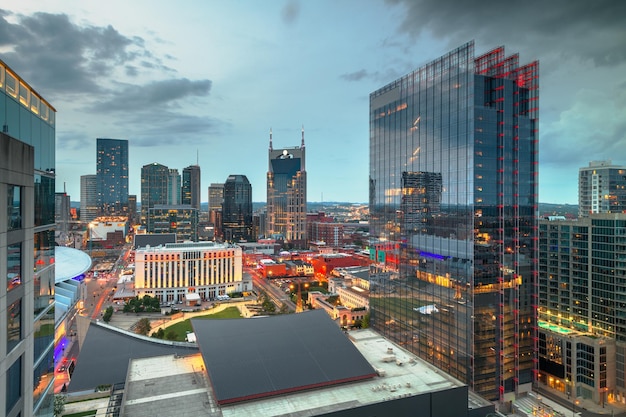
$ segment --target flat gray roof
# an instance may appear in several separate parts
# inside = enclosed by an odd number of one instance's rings
[[[217,403],[221,405],[243,401],[372,378],[377,375],[375,370],[354,345],[323,310],[314,310],[298,314],[282,315],[250,319],[234,319],[214,320],[192,319],[192,323]]]
[[[183,356],[198,353],[198,348],[192,344],[188,347],[160,341],[135,335],[122,331],[91,323],[88,330],[76,361],[75,368],[67,391],[73,392],[87,390],[92,390],[99,385],[121,383],[125,381],[130,359],[177,354]]]

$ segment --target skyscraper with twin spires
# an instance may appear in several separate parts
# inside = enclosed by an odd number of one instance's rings
[[[267,228],[266,233],[267,237],[276,237],[292,244],[296,247],[303,247],[306,243],[307,180],[305,165],[305,153],[304,128],[302,128],[301,147],[286,147],[274,149],[273,144],[272,131],[270,130],[268,158],[267,187]]]
[[[472,41],[370,94],[370,234],[379,240],[372,243],[371,257],[388,277],[373,285],[370,301],[372,326],[386,336],[460,380],[488,399],[506,401],[517,392],[530,389],[536,367],[536,352],[537,214],[538,90],[539,72],[538,61],[520,66],[518,54],[506,56],[503,46],[476,57]]]

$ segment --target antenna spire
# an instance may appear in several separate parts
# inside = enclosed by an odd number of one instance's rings
[[[304,134],[304,127],[302,124],[302,133],[301,148],[304,148],[305,147]]]
[[[272,128],[270,128],[269,141],[269,150],[271,151],[273,150],[272,137]]]

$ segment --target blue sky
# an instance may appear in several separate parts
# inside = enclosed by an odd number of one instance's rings
[[[474,38],[477,55],[504,44],[508,53],[519,52],[522,64],[540,59],[540,202],[577,203],[577,171],[591,160],[612,159],[615,164],[626,164],[626,2],[566,0],[541,1],[530,0],[514,4],[497,0],[467,1],[417,0],[280,0],[186,1],[134,0],[130,1],[0,0],[0,57],[57,109],[57,192],[65,187],[73,200],[80,200],[79,176],[96,172],[96,137],[128,139],[130,144],[130,193],[140,195],[140,167],[154,161],[180,170],[199,161],[202,172],[202,201],[206,201],[209,183],[225,181],[230,174],[245,174],[253,185],[253,201],[264,201],[269,131],[272,127],[274,147],[298,146],[304,124],[307,153],[308,200],[368,202],[369,93]]]

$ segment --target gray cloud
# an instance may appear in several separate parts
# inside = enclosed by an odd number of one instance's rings
[[[147,110],[152,110],[156,107],[162,109],[178,100],[194,96],[207,96],[210,91],[212,82],[208,80],[191,81],[185,78],[180,78],[152,82],[145,85],[123,84],[106,98],[97,102],[91,106],[91,110],[99,112],[114,112],[131,110],[139,112],[143,112]]]
[[[223,122],[209,117],[175,113],[176,112],[160,112],[141,116],[133,114],[118,121],[123,129],[128,132],[128,137],[132,142],[132,146],[142,147],[196,145],[207,144],[221,132],[229,126]]]
[[[295,0],[289,0],[281,10],[281,15],[282,19],[285,24],[293,24],[297,19],[299,15],[300,11],[300,4]]]
[[[340,75],[340,78],[349,81],[358,81],[368,77],[368,73],[366,69],[362,69],[351,73],[347,73]]]
[[[436,0],[386,0],[390,5],[402,4],[407,11],[399,30],[415,37],[425,32],[441,39],[449,39],[452,45],[459,45],[470,39],[475,39],[488,47],[496,40],[497,45],[523,45],[522,52],[528,52],[530,56],[544,58],[550,57],[558,59],[578,58],[584,60],[590,60],[597,66],[612,66],[626,61],[626,49],[623,44],[626,39],[626,25],[623,20],[626,13],[626,1],[599,0],[591,3],[585,0],[553,0],[549,2],[534,0],[512,3],[499,0],[444,1]]]
[[[150,68],[168,70],[159,59],[146,49],[144,40],[138,36],[127,37],[111,26],[80,26],[75,24],[64,14],[35,13],[29,16],[17,15],[1,9],[0,14],[0,45],[10,51],[3,54],[3,59],[36,88],[45,86],[45,95],[54,97],[55,93],[73,93],[86,94],[102,92],[103,87],[99,80],[113,75],[118,67]],[[7,17],[13,17],[17,23],[10,23]],[[139,65],[132,65],[133,61]]]
[[[56,140],[56,146],[59,151],[69,151],[82,150],[88,147],[93,143],[94,139],[86,136],[84,132],[80,132],[73,130],[66,131],[57,131]],[[62,152],[57,154],[60,158],[62,156]]]

